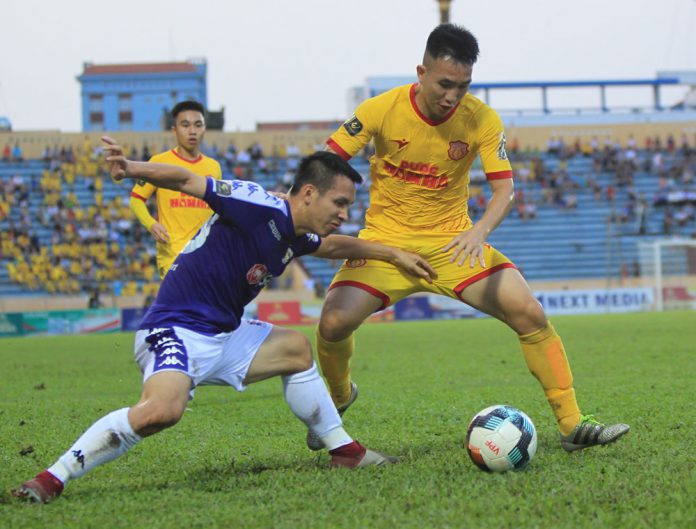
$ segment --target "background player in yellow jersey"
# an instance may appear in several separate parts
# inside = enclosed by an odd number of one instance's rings
[[[148,230],[157,242],[157,267],[160,277],[163,278],[176,257],[186,244],[213,212],[205,202],[181,192],[156,187],[150,183],[139,182],[132,188],[130,206],[138,219]],[[149,161],[181,166],[201,176],[210,176],[216,179],[221,179],[221,168],[217,161],[201,154],[200,149],[205,133],[205,109],[201,103],[194,101],[181,101],[174,106],[171,113],[174,123],[172,128],[176,141],[176,148],[153,156]],[[158,219],[153,218],[148,211],[146,202],[155,193]]]
[[[370,201],[360,238],[387,243],[418,253],[429,261],[439,276],[432,284],[407,276],[390,264],[371,260],[346,261],[333,281],[323,307],[317,334],[318,357],[333,399],[340,412],[344,412],[357,398],[357,386],[351,381],[350,362],[354,347],[353,333],[369,315],[415,292],[430,292],[455,298],[506,323],[518,335],[526,363],[540,383],[557,421],[564,450],[572,451],[613,442],[630,430],[624,423],[607,426],[581,414],[576,401],[572,375],[562,343],[520,272],[508,258],[485,242],[488,237],[509,212],[513,198],[512,170],[505,151],[505,137],[502,122],[496,112],[468,92],[472,77],[472,68],[478,56],[478,42],[468,30],[448,23],[435,28],[428,39],[422,65],[417,66],[418,83],[397,88],[363,102],[352,117],[329,138],[327,146],[347,160],[373,140],[375,153],[371,160]],[[483,215],[474,224],[467,213],[470,167],[478,155],[493,193]],[[322,448],[316,437],[308,435],[308,446],[313,449]]]

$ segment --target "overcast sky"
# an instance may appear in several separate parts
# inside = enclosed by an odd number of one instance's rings
[[[80,86],[76,79],[86,61],[100,64],[173,61],[202,56],[208,61],[208,100],[211,110],[225,106],[226,130],[253,130],[257,122],[276,121],[343,119],[347,113],[347,90],[374,75],[414,75],[428,34],[440,20],[436,0],[121,0],[112,3],[81,0],[16,0],[4,2],[0,16],[0,112],[11,119],[15,130],[46,129],[80,131]],[[451,20],[470,29],[478,37],[482,53],[474,71],[474,82],[498,81],[654,78],[658,70],[696,69],[696,0],[452,0]],[[535,106],[539,94],[527,93],[493,97],[491,104],[504,108]],[[649,104],[649,92],[637,90],[609,93],[610,104]],[[561,92],[552,94],[553,105],[569,106],[589,97],[596,103],[596,94]],[[666,99],[678,99],[685,91],[666,92]]]

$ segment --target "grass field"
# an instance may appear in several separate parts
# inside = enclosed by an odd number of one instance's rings
[[[107,412],[135,402],[139,395],[139,373],[131,359],[132,334],[0,340],[0,361],[4,375],[0,389],[0,528],[351,528],[696,528],[696,312],[672,312],[554,318],[569,354],[581,407],[606,422],[625,421],[633,426],[630,434],[615,445],[567,455],[560,447],[553,419],[540,388],[526,369],[514,334],[494,320],[443,321],[367,325],[359,333],[353,375],[360,388],[360,398],[346,416],[346,429],[366,445],[403,457],[399,466],[356,470],[329,470],[327,453],[315,455],[304,447],[304,428],[283,403],[279,379],[259,383],[241,395],[228,388],[201,388],[183,420],[174,428],[144,441],[124,457],[71,483],[59,500],[46,506],[17,503],[8,491],[54,461],[95,420]],[[463,444],[468,420],[484,406],[508,402],[530,414],[539,433],[539,451],[527,470],[519,473],[486,474],[470,463]]]

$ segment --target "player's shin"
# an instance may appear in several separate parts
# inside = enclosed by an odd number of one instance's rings
[[[563,435],[567,435],[580,421],[580,411],[576,401],[572,375],[562,342],[552,325],[548,322],[547,326],[533,333],[519,336],[521,347],[528,367],[531,372],[539,381],[556,418],[560,430]]]
[[[113,460],[122,455],[142,439],[133,430],[128,420],[128,408],[123,408],[112,412],[95,422],[91,427],[87,429],[73,445],[48,471],[65,483],[70,479],[74,479],[80,477],[92,469],[98,466]]]
[[[316,333],[316,341],[317,355],[321,366],[322,372],[327,382],[331,397],[338,408],[348,402],[351,396],[351,381],[350,362],[354,349],[354,333],[342,340],[335,342],[330,342],[324,339],[317,328]]]
[[[352,439],[343,429],[342,422],[314,363],[308,371],[282,376],[285,399],[293,413],[309,428],[320,437],[325,446],[330,450],[351,443]]]

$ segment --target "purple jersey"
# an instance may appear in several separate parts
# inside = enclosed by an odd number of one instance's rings
[[[255,298],[266,284],[274,277],[280,276],[292,258],[315,252],[322,242],[317,234],[296,235],[288,203],[269,194],[258,184],[246,181],[208,179],[204,199],[210,206],[214,213],[182,250],[164,278],[155,302],[146,313],[139,328],[144,329],[178,326],[208,335],[232,331],[239,326],[245,305]]]

